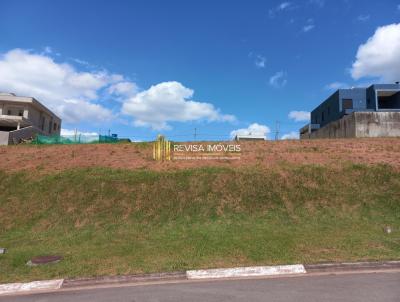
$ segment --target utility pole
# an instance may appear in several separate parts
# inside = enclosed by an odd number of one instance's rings
[[[279,140],[279,129],[280,125],[279,121],[276,121],[275,134],[275,140]]]
[[[197,128],[194,128],[194,141],[196,141],[197,137]]]

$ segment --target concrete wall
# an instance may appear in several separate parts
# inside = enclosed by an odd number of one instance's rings
[[[367,137],[400,137],[400,112],[356,112],[345,116],[339,120],[332,122],[316,131],[309,133],[305,133],[301,135],[300,139],[329,138],[344,138]]]
[[[321,128],[310,133],[301,134],[300,138],[303,139],[312,138],[310,139],[319,138],[338,138],[355,137],[356,132],[355,129],[355,123],[354,116],[353,114],[347,115],[340,119],[332,122],[325,126]]]
[[[400,112],[354,112],[355,119],[356,131],[356,137],[400,137]]]
[[[0,145],[8,145],[9,137],[9,132],[4,131],[0,131]]]
[[[11,131],[9,133],[8,143],[11,144],[18,144],[22,142],[24,140],[28,140],[34,138],[36,135],[41,133],[40,130],[35,127],[31,126],[17,130]]]

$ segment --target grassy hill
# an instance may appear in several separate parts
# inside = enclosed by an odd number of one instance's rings
[[[400,148],[398,139],[391,144],[381,145],[371,143],[377,154],[366,152],[371,158],[358,160],[323,161],[329,157],[320,150],[339,143],[346,147],[345,141],[312,142],[313,145],[285,142],[286,153],[295,159],[304,153],[325,159],[314,164],[308,162],[304,164],[282,158],[271,164],[259,164],[277,146],[272,144],[256,144],[260,158],[253,156],[253,162],[236,164],[213,162],[199,168],[171,163],[154,163],[146,157],[150,147],[145,145],[127,146],[67,146],[66,150],[84,153],[88,150],[101,150],[92,154],[93,159],[87,167],[80,168],[65,162],[56,169],[48,169],[54,150],[63,146],[41,147],[33,167],[27,170],[21,161],[19,169],[3,167],[0,173],[0,246],[8,248],[8,253],[0,256],[0,282],[54,278],[182,270],[195,268],[350,260],[400,259],[400,180],[399,159],[388,155]],[[127,161],[127,168],[105,167],[99,153],[114,151],[119,154],[119,148],[143,159],[139,168]],[[47,254],[63,255],[64,259],[59,264],[28,268],[25,264],[31,257]],[[7,157],[23,158],[36,147],[23,146],[0,150]],[[366,141],[348,141],[355,150],[366,147]],[[108,160],[118,167],[121,154],[113,158],[113,153]],[[395,231],[387,235],[382,229],[389,224]],[[383,153],[389,156],[391,163],[382,164]],[[72,156],[65,151],[60,157]],[[345,151],[336,149],[336,155]],[[358,156],[350,153],[349,158]]]

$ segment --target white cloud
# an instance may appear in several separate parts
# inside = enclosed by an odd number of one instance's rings
[[[248,56],[255,61],[254,62],[254,63],[257,68],[265,68],[266,66],[266,59],[263,55],[257,54],[253,52],[250,52]]]
[[[283,2],[279,4],[277,8],[279,10],[284,10],[290,7],[291,5],[291,3],[289,2]]]
[[[269,11],[269,15],[272,19],[278,13],[286,10],[293,9],[296,7],[290,2],[284,1],[286,2],[282,2],[275,7],[270,9]]]
[[[348,88],[349,85],[345,83],[341,82],[334,82],[327,84],[325,87],[325,89],[330,90],[335,90],[339,89]]]
[[[112,111],[98,104],[92,103],[87,101],[76,99],[64,99],[62,103],[57,106],[56,111],[61,113],[60,114],[64,120],[70,123],[78,123],[84,121],[90,123],[98,123],[108,121],[114,117]]]
[[[269,133],[270,133],[270,129],[269,127],[265,125],[261,125],[257,123],[253,123],[246,128],[239,129],[231,131],[230,135],[232,140],[237,135],[243,135],[247,136],[249,135],[260,136],[264,136],[266,140]]]
[[[76,134],[81,135],[91,136],[95,136],[100,135],[96,132],[87,132],[83,131],[83,132],[78,130],[76,131],[77,130],[66,129],[62,128],[61,131],[61,135],[64,136],[71,136]]]
[[[309,25],[305,25],[302,30],[304,31],[302,32],[307,32],[311,30],[316,26],[312,24],[307,24]]]
[[[108,92],[111,94],[122,96],[132,96],[138,93],[138,87],[135,83],[131,82],[120,82],[112,85],[108,88]]]
[[[76,58],[71,58],[71,60],[77,63],[85,66],[89,66],[90,65],[88,61],[87,63],[87,61]]]
[[[265,68],[266,62],[266,58],[260,55],[257,55],[255,59],[255,64],[257,68]]]
[[[69,129],[63,129],[62,127],[60,135],[71,139],[72,137],[83,142],[83,141],[87,143],[92,142],[97,142],[99,138],[99,134],[96,132],[84,132],[77,130],[77,131]]]
[[[357,17],[357,21],[364,22],[369,20],[370,19],[370,15],[369,14],[367,15],[360,15]]]
[[[193,100],[192,99],[194,92],[193,90],[185,87],[179,82],[171,81],[173,82],[165,82],[152,86],[147,90],[141,92],[125,101],[122,108],[122,112],[135,118],[134,125],[150,127],[154,129],[170,129],[168,122],[181,122],[201,120],[214,121],[232,121],[236,118],[231,115],[223,115],[212,104]]]
[[[397,10],[399,10],[400,12],[400,4],[397,5]]]
[[[380,79],[380,81],[391,82],[400,80],[400,23],[379,27],[378,27],[373,36],[368,39],[366,43],[359,46],[356,56],[356,61],[352,64],[351,73],[352,77],[357,80],[363,77],[375,77]]]
[[[60,116],[65,122],[76,123],[82,121],[93,123],[103,122],[113,118],[113,114],[111,110],[96,102],[102,90],[121,81],[125,82],[123,76],[116,74],[110,74],[106,71],[78,72],[72,65],[65,63],[57,63],[49,55],[41,54],[36,54],[26,50],[18,49],[14,49],[0,56],[0,91],[13,92],[22,96],[33,96],[43,103]]]
[[[299,139],[299,133],[294,131],[292,131],[288,133],[283,135],[281,138],[282,140],[293,139]]]
[[[314,21],[312,18],[310,18],[307,20],[307,24],[303,26],[302,31],[305,32],[305,33],[310,31],[315,28]]]
[[[310,112],[306,111],[290,111],[288,115],[288,118],[294,120],[295,122],[299,122],[308,121],[310,120]]]
[[[287,78],[286,72],[282,71],[278,71],[280,72],[276,72],[274,75],[270,77],[269,82],[271,86],[278,88],[284,87],[287,83],[287,81],[286,76]]]

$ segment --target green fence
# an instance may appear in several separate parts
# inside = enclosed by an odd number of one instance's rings
[[[32,143],[35,144],[83,144],[106,143],[116,143],[120,140],[116,137],[100,135],[86,135],[78,134],[76,135],[70,135],[66,136],[62,135],[47,136],[39,135],[36,136]]]

